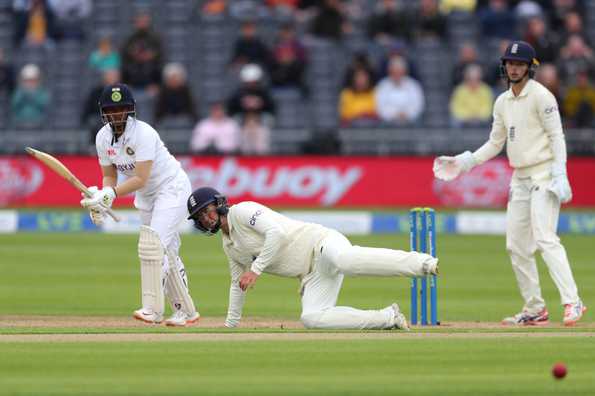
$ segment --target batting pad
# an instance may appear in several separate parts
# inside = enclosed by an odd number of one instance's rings
[[[156,314],[163,315],[164,309],[164,297],[162,281],[161,277],[164,254],[164,249],[158,234],[154,229],[144,225],[140,227],[140,232],[138,250],[141,266],[141,277],[142,299],[143,309],[150,310]]]
[[[177,258],[175,253],[168,249],[167,251],[167,255],[169,263],[169,268],[165,284],[165,290],[170,300],[174,310],[183,310],[186,314],[193,315],[196,311],[195,306],[189,292],[188,287],[182,273],[185,269]]]

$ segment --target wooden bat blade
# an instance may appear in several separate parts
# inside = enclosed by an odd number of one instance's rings
[[[26,146],[25,151],[32,156],[42,162],[60,176],[69,182],[73,186],[87,197],[93,196],[86,186],[63,164],[56,158],[44,152]],[[119,217],[111,209],[107,209],[107,213],[116,221],[120,221]]]

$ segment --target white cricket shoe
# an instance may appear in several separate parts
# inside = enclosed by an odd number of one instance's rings
[[[165,326],[179,327],[183,327],[187,325],[192,324],[198,321],[200,317],[199,313],[195,311],[192,315],[188,315],[188,314],[182,310],[178,310],[169,318],[165,322]]]
[[[149,311],[141,308],[141,309],[134,311],[133,316],[136,319],[142,321],[146,323],[154,324],[158,324],[162,322],[163,318],[163,316]]]
[[[438,275],[439,273],[438,259],[433,257],[423,262],[422,267],[422,271],[424,275]]]
[[[408,331],[410,330],[407,320],[405,316],[400,310],[399,306],[397,303],[393,303],[390,308],[392,308],[394,316],[394,327],[392,328]]]
[[[563,324],[566,326],[572,326],[576,324],[582,317],[584,313],[587,309],[579,299],[579,302],[575,304],[564,304],[564,311]]]
[[[532,326],[547,325],[549,322],[549,314],[546,308],[538,313],[532,313],[525,311],[523,311],[511,317],[507,317],[503,319],[501,323],[504,325],[519,325]]]

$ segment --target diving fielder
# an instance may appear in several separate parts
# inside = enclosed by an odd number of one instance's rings
[[[379,310],[362,310],[336,305],[344,276],[419,276],[438,273],[438,260],[427,254],[386,249],[352,246],[348,239],[337,231],[315,224],[293,220],[255,202],[245,201],[229,207],[225,197],[212,188],[204,187],[193,192],[188,199],[188,212],[197,229],[208,235],[214,235],[221,229],[224,252],[228,258],[231,275],[228,311],[225,326],[236,327],[240,322],[246,291],[255,284],[263,272],[285,277],[293,277],[300,280],[302,307],[301,321],[306,328],[333,329],[408,329],[407,320],[396,303]]]
[[[564,309],[563,323],[570,327],[580,320],[586,309],[579,297],[565,250],[556,233],[561,203],[571,201],[572,195],[566,172],[566,145],[556,99],[544,86],[532,79],[537,63],[534,50],[527,42],[515,41],[510,44],[501,58],[501,73],[507,78],[510,88],[499,96],[494,105],[492,130],[488,141],[474,153],[467,151],[454,157],[439,156],[434,163],[434,176],[447,181],[496,156],[506,144],[509,161],[514,170],[511,183],[507,214],[506,246],[524,303],[522,312],[504,319],[502,324],[517,325],[539,325],[548,323],[548,312],[541,293],[535,257],[535,251],[539,250],[559,291]]]
[[[134,312],[134,318],[149,323],[162,323],[164,312],[164,292],[170,300],[174,313],[164,324],[171,326],[184,326],[197,321],[199,317],[189,292],[185,267],[178,254],[181,242],[177,227],[186,216],[186,200],[191,191],[190,181],[178,162],[168,151],[157,132],[148,124],[136,119],[136,106],[132,93],[125,84],[115,84],[105,88],[99,101],[100,113],[104,125],[96,135],[96,147],[103,176],[103,188],[91,187],[94,196],[82,200],[81,205],[89,210],[92,221],[97,225],[103,224],[107,210],[117,197],[135,192],[134,206],[139,210],[142,223],[138,247],[141,269],[142,307]],[[118,184],[118,173],[125,179]]]

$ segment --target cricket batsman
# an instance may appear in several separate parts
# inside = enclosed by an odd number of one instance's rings
[[[380,310],[364,310],[336,305],[344,276],[419,276],[438,273],[438,260],[427,254],[387,249],[353,246],[346,237],[336,231],[317,224],[293,220],[258,203],[249,201],[241,202],[229,207],[226,198],[213,188],[203,187],[192,192],[187,202],[189,217],[203,234],[214,235],[221,229],[223,249],[228,259],[231,276],[228,311],[224,326],[233,328],[239,325],[247,290],[255,284],[263,272],[280,276],[297,278],[301,283],[300,291],[302,304],[301,320],[306,328],[325,329],[408,329],[408,322],[396,303]]]
[[[508,81],[510,88],[499,96],[494,104],[492,129],[488,141],[473,153],[467,151],[454,157],[441,156],[434,161],[434,174],[436,178],[447,181],[498,155],[506,144],[509,163],[514,170],[511,182],[507,211],[506,246],[524,303],[522,310],[516,315],[504,318],[503,325],[542,325],[548,323],[548,312],[541,293],[535,257],[536,250],[540,252],[559,291],[564,310],[563,325],[571,326],[581,319],[586,308],[580,298],[565,250],[556,233],[561,204],[571,201],[572,194],[566,170],[567,151],[558,106],[554,95],[532,77],[538,64],[534,49],[527,42],[515,41],[510,43],[501,59],[501,73]]]
[[[164,322],[170,326],[183,326],[196,322],[199,316],[188,290],[188,281],[184,265],[178,254],[181,242],[177,227],[186,216],[186,200],[191,191],[190,181],[180,164],[168,151],[157,132],[148,124],[136,118],[136,105],[131,90],[125,84],[116,84],[105,87],[99,101],[100,114],[104,125],[96,135],[96,148],[103,177],[103,188],[91,187],[94,196],[82,200],[81,205],[90,210],[90,217],[95,225],[102,225],[106,216],[106,208],[110,208],[117,197],[135,192],[134,206],[140,211],[141,223],[138,251],[141,267],[142,307],[133,313],[134,318],[149,323],[162,323],[164,313],[164,293],[169,298],[174,314]],[[122,181],[118,184],[118,175],[122,176]]]

